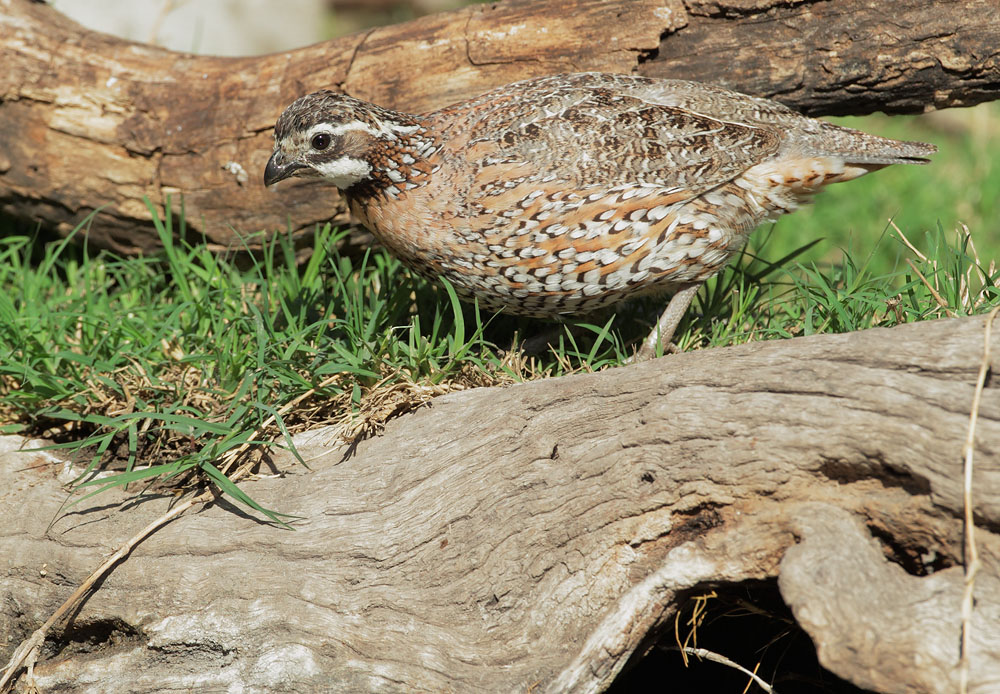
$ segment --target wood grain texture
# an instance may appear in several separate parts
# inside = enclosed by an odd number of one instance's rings
[[[959,634],[955,617],[960,591],[962,446],[981,351],[984,318],[978,317],[684,354],[606,372],[447,395],[400,419],[348,457],[320,431],[299,441],[311,471],[287,463],[285,474],[244,485],[260,504],[302,517],[293,533],[258,522],[225,502],[174,522],[148,540],[108,577],[75,618],[77,635],[114,630],[118,639],[68,645],[35,669],[43,690],[80,692],[155,692],[186,686],[217,692],[239,683],[255,691],[325,692],[332,681],[346,692],[405,691],[599,692],[610,684],[642,640],[672,620],[678,593],[697,587],[778,577],[781,592],[835,674],[876,691],[903,691],[872,669],[898,662],[897,682],[913,686],[908,691],[952,691]],[[170,499],[100,496],[73,508],[44,533],[64,498],[57,481],[67,472],[30,453],[0,455],[0,555],[8,559],[0,583],[0,626],[10,650],[43,620],[114,546],[164,510]],[[990,692],[1000,674],[1000,612],[1000,398],[993,382],[984,394],[977,432],[975,503],[981,557],[972,671],[973,692]],[[902,570],[934,555],[937,572],[921,578]],[[936,636],[921,641],[914,630],[936,615]],[[924,617],[909,624],[919,595]]]
[[[282,109],[296,97],[319,88],[341,89],[385,106],[413,111],[433,109],[521,78],[567,71],[594,70],[680,77],[718,83],[753,94],[775,97],[810,113],[913,112],[996,99],[1000,82],[1000,9],[993,0],[961,0],[930,4],[922,0],[898,0],[890,5],[872,0],[815,0],[788,3],[769,0],[638,0],[630,3],[599,0],[518,0],[470,7],[274,55],[233,59],[190,55],[127,42],[84,29],[47,6],[27,0],[0,0],[0,55],[6,68],[0,79],[0,211],[68,233],[98,207],[102,209],[89,227],[90,242],[124,252],[147,252],[158,245],[143,196],[162,212],[168,201],[179,212],[183,195],[190,236],[224,247],[244,244],[243,235],[289,228],[307,238],[316,223],[345,217],[336,192],[314,181],[265,191],[259,180],[271,148],[271,128]]]
[[[841,509],[828,504],[814,504],[801,507],[794,527],[801,540],[787,551],[781,563],[779,581],[781,593],[798,620],[812,636],[821,662],[833,672],[850,672],[852,682],[867,690],[897,694],[913,692],[959,692],[955,635],[961,631],[961,598],[965,581],[962,568],[954,566],[925,577],[910,576],[900,565],[890,562],[864,525]],[[975,585],[976,607],[970,627],[979,670],[975,690],[1000,692],[1000,600],[1000,582],[995,572],[978,576]]]
[[[1000,70],[1000,5],[992,0],[947,0],[931,3],[920,0],[852,0],[848,2],[818,0],[688,0],[690,15],[684,28],[663,38],[656,59],[637,66],[640,73],[652,76],[696,76],[739,91],[768,96],[812,116],[866,114],[876,110],[891,113],[914,113],[940,108],[971,105],[997,99]]]

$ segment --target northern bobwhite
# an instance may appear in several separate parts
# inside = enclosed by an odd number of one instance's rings
[[[440,110],[419,115],[393,111],[329,90],[298,98],[279,116],[274,133],[275,147],[264,174],[265,186],[292,176],[321,176],[342,190],[352,212],[392,254],[423,275],[447,277],[461,297],[491,310],[547,318],[588,313],[643,293],[674,293],[666,311],[640,351],[640,359],[653,355],[659,338],[666,347],[699,285],[722,269],[760,223],[795,209],[826,183],[849,180],[894,163],[925,163],[936,148],[929,144],[891,140],[805,117],[778,103],[695,82],[595,73],[557,75],[514,83]]]

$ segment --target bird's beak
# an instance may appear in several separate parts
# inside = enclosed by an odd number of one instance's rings
[[[282,150],[275,150],[271,156],[266,166],[264,174],[264,183],[266,187],[292,176],[297,171],[307,166],[296,161],[285,162]]]

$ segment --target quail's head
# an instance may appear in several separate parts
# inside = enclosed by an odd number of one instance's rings
[[[320,177],[345,190],[371,176],[375,152],[380,142],[393,139],[410,127],[397,119],[400,115],[360,100],[332,91],[321,91],[298,98],[279,116],[274,133],[274,149],[264,172],[264,184],[271,185],[292,176]]]

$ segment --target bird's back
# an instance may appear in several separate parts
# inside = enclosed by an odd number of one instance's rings
[[[924,163],[936,148],[923,143],[897,141],[808,118],[778,103],[695,82],[598,73],[580,73],[523,81],[498,88],[471,100],[426,115],[443,134],[444,155],[474,167],[500,163],[524,163],[577,187],[638,183],[685,188],[695,195],[734,178],[753,166],[773,159],[796,159],[812,156],[838,156],[850,163],[876,166],[897,163]]]

